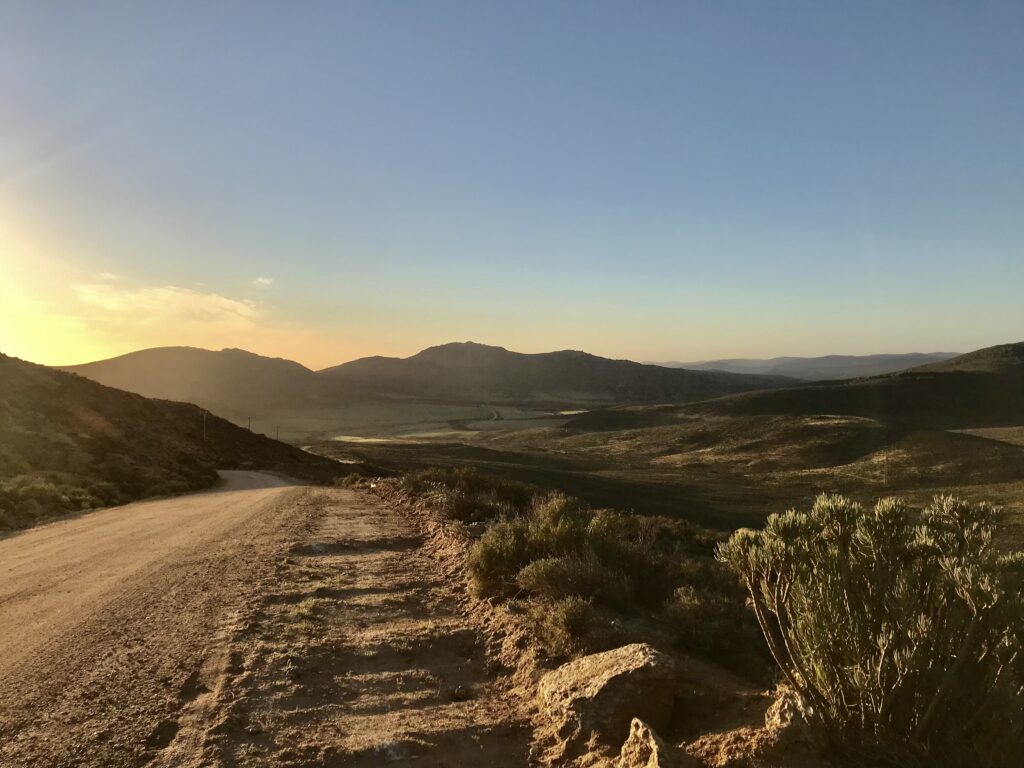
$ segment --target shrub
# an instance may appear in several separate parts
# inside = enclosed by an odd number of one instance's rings
[[[526,485],[512,481],[488,477],[471,468],[431,468],[404,476],[400,482],[400,488],[403,492],[424,498],[445,517],[465,523],[491,519],[501,516],[515,516],[529,506],[534,494],[533,490]]]
[[[554,658],[569,658],[592,649],[588,639],[598,618],[590,601],[576,596],[571,596],[554,602],[541,602],[531,606],[530,615],[534,630],[545,649]]]
[[[596,599],[606,604],[624,607],[628,605],[633,595],[633,585],[627,576],[607,566],[590,550],[581,554],[573,554],[550,557],[535,560],[521,569],[517,577],[517,584],[525,590],[549,599],[559,599],[573,596]]]
[[[525,528],[521,521],[507,520],[493,523],[470,550],[468,556],[468,568],[473,578],[476,589],[480,594],[488,596],[506,593],[514,590],[518,573],[530,561],[530,551]]]
[[[770,516],[763,531],[740,530],[719,549],[718,557],[740,576],[747,588],[770,651],[811,717],[842,739],[896,753],[902,765],[917,759],[931,765],[1019,766],[1019,746],[1024,736],[1024,673],[1021,650],[1024,639],[1024,554],[1001,555],[993,548],[994,509],[939,496],[923,511],[915,512],[899,499],[882,500],[870,511],[842,497],[822,495],[808,514],[794,511]]]

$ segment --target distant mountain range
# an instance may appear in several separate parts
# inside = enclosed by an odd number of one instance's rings
[[[818,376],[826,369],[851,373],[850,360],[859,361],[857,370],[927,360],[925,365],[877,376],[809,383],[792,378],[727,371],[679,369],[603,358],[574,350],[526,355],[501,348],[466,342],[434,346],[408,358],[368,357],[316,372],[290,361],[264,357],[236,349],[213,351],[190,348],[158,348],[65,369],[108,385],[152,397],[193,402],[243,424],[246,415],[273,413],[299,414],[334,405],[372,400],[417,401],[469,404],[528,404],[538,407],[594,407],[614,405],[688,404],[687,412],[719,414],[830,414],[866,416],[890,422],[945,428],[1024,425],[1024,343],[997,346],[955,357],[947,354],[816,358],[773,368]],[[663,418],[648,411],[606,416],[627,421]]]
[[[725,359],[696,362],[671,362],[653,363],[667,367],[694,370],[710,370],[749,374],[784,376],[810,381],[849,379],[880,375],[944,361],[958,356],[960,353],[936,352],[931,353],[881,354],[856,356],[846,355],[833,355],[817,357],[779,357],[768,359]]]
[[[689,412],[722,415],[803,415],[824,414],[868,417],[895,424],[908,424],[945,429],[1024,425],[1024,342],[991,347],[897,373],[854,380],[807,384],[779,391],[747,393],[697,404],[687,407]]]
[[[107,385],[153,397],[194,402],[235,420],[247,414],[285,411],[293,413],[360,399],[400,398],[460,403],[509,402],[558,405],[667,402],[684,403],[752,390],[795,384],[794,379],[711,371],[690,371],[609,359],[575,351],[528,354],[515,353],[502,348],[467,342],[432,347],[408,358],[368,357],[316,372],[290,361],[264,357],[236,349],[213,351],[178,346],[145,350],[98,362],[63,368]]]

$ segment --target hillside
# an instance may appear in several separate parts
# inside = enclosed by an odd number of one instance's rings
[[[368,394],[428,398],[459,402],[496,401],[563,404],[614,402],[688,402],[762,388],[786,386],[793,381],[780,377],[750,376],[718,372],[697,372],[671,369],[621,360],[612,360],[577,351],[563,351],[534,354],[515,353],[502,348],[467,342],[432,347],[408,358],[369,357],[324,370],[319,374],[354,391]]]
[[[668,367],[695,370],[712,370],[748,374],[785,376],[808,381],[838,380],[873,376],[896,372],[929,364],[942,362],[955,357],[958,353],[932,353],[883,354],[865,355],[832,355],[816,357],[779,357],[768,359],[727,359],[693,362],[666,362],[657,364]]]
[[[697,414],[733,415],[798,415],[831,414],[868,417],[883,421],[945,429],[958,429],[1024,425],[1024,342],[983,349],[945,361],[894,374],[857,380],[806,385],[777,391],[742,394],[691,406],[689,412]]]
[[[217,481],[216,469],[244,468],[270,469],[309,479],[325,479],[337,473],[337,464],[251,432],[207,414],[204,440],[204,411],[195,405],[149,399],[91,382],[84,378],[0,355],[0,529],[24,527],[50,515],[131,501],[135,499],[209,487]]]
[[[196,403],[232,420],[241,421],[252,415],[280,409],[314,406],[321,401],[321,381],[314,372],[292,361],[261,356],[239,349],[209,350],[187,347],[166,347],[138,351],[107,360],[62,368],[106,385],[150,397]]]

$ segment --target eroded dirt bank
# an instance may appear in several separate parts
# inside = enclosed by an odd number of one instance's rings
[[[458,592],[426,554],[416,522],[372,497],[355,491],[284,487],[272,476],[233,472],[224,491],[105,510],[0,540],[0,766],[375,765],[410,761],[422,766],[526,766],[530,731],[509,699],[497,691],[477,634],[460,613]]]

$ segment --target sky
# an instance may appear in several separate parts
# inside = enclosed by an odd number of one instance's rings
[[[369,354],[406,356],[432,344],[472,340],[527,352],[577,348],[610,357],[650,360],[968,350],[1024,337],[1024,2],[684,2],[539,1],[195,2],[0,0],[0,351],[45,364],[74,364],[153,346],[239,347],[320,368]]]

